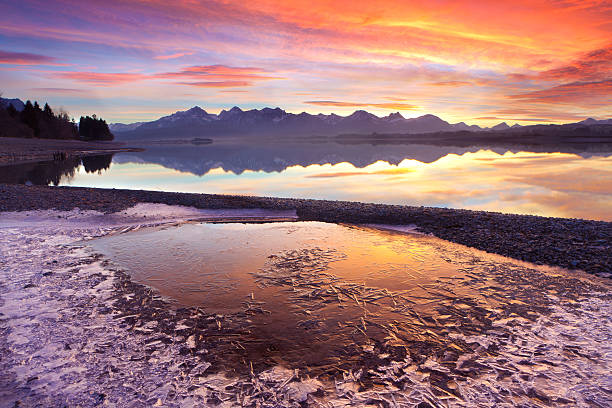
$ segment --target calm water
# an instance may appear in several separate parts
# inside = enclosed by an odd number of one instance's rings
[[[462,208],[553,216],[595,219],[612,221],[612,148],[606,145],[592,146],[568,146],[550,149],[533,146],[471,146],[467,147],[399,144],[344,144],[332,142],[268,141],[255,144],[232,141],[216,142],[210,145],[164,144],[145,146],[145,152],[119,154],[94,161],[90,158],[87,163],[57,162],[40,166],[0,167],[0,180],[6,182],[155,190],[312,198]]]

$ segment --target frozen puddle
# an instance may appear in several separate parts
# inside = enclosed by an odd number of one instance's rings
[[[374,390],[401,390],[417,400],[449,406],[499,403],[544,405],[610,405],[611,363],[610,287],[607,282],[578,273],[527,264],[474,250],[434,238],[372,228],[311,222],[291,222],[271,224],[186,224],[177,227],[143,230],[92,241],[93,247],[129,273],[134,280],[155,288],[177,308],[198,306],[206,316],[202,322],[185,316],[180,324],[189,347],[195,351],[204,349],[216,370],[244,375],[279,365],[325,381],[355,377],[351,392]]]
[[[610,282],[575,272],[532,265],[471,249],[427,236],[376,228],[311,222],[267,222],[295,220],[295,213],[275,213],[261,210],[227,211],[146,205],[109,216],[91,211],[0,213],[0,406],[261,406],[388,407],[611,406],[612,381],[612,308]]]

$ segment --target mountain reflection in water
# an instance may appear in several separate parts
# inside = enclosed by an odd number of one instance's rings
[[[57,173],[52,176],[24,165],[27,175],[2,175],[4,182],[25,182],[92,187],[139,189],[186,192],[232,194],[341,200],[461,208],[552,216],[612,220],[609,209],[612,205],[612,148],[605,144],[555,146],[529,145],[447,146],[431,144],[386,144],[319,141],[269,140],[256,143],[233,140],[224,140],[205,145],[159,143],[142,146],[145,151],[115,154],[109,169],[96,175],[85,165],[75,171],[71,164],[52,164]]]

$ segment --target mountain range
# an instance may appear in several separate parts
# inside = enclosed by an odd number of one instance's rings
[[[243,110],[236,106],[228,110],[223,110],[218,114],[208,113],[197,105],[192,108],[162,117],[154,121],[125,124],[121,123],[110,123],[109,128],[119,140],[172,140],[202,137],[220,137],[229,135],[292,136],[333,136],[345,134],[416,134],[448,132],[524,132],[528,133],[541,132],[548,133],[563,130],[604,125],[612,125],[612,119],[600,120],[589,118],[576,123],[561,125],[541,125],[521,126],[517,124],[510,126],[505,121],[489,128],[472,125],[461,122],[452,124],[434,115],[428,114],[414,118],[405,118],[398,112],[381,117],[363,110],[358,110],[347,116],[302,113],[294,114],[279,108],[270,108]],[[23,109],[24,103],[19,99],[8,99],[0,98],[0,108],[12,105],[19,111]]]
[[[522,126],[518,124],[511,126],[504,122],[489,128],[472,125],[461,122],[452,124],[434,115],[428,114],[414,118],[405,118],[398,112],[381,117],[363,110],[358,110],[347,116],[301,113],[297,114],[289,113],[279,108],[270,108],[243,110],[236,106],[228,110],[224,110],[217,114],[209,113],[198,106],[184,111],[180,111],[150,122],[140,122],[129,124],[114,123],[109,126],[119,139],[128,140],[182,139],[197,137],[216,137],[230,135],[333,136],[343,134],[417,134],[443,132],[458,132],[462,131],[477,132],[486,131],[490,132],[525,131],[531,132],[552,126],[574,127],[600,125],[612,125],[612,119],[598,120],[590,118],[577,123],[562,125],[542,125]]]
[[[398,112],[381,117],[363,110],[358,110],[347,116],[302,113],[298,114],[289,113],[279,108],[270,108],[243,110],[237,107],[222,111],[218,114],[208,113],[197,105],[189,110],[177,112],[154,121],[129,124],[116,123],[110,124],[110,129],[120,139],[165,139],[207,136],[238,135],[306,135],[327,136],[348,133],[421,133],[468,130],[469,131],[485,130],[477,125],[468,125],[463,122],[452,124],[430,114],[407,119]],[[509,127],[506,123],[498,125],[505,129]]]

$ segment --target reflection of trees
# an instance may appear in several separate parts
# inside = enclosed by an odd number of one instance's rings
[[[101,174],[105,170],[109,168],[112,161],[112,153],[107,155],[94,156],[82,157],[82,163],[86,172],[89,173],[96,173]]]
[[[12,184],[59,185],[61,181],[71,180],[79,166],[83,164],[86,172],[91,173],[97,172],[100,174],[105,170],[109,168],[112,160],[112,153],[107,155],[95,156],[80,158],[69,158],[65,160],[28,163],[0,167],[0,183]]]

